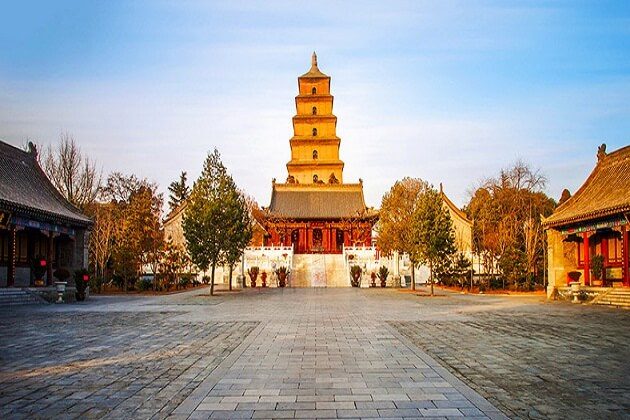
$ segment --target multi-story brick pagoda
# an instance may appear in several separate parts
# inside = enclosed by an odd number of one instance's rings
[[[330,77],[319,71],[316,53],[313,53],[310,70],[298,78],[299,93],[295,100],[297,113],[293,118],[294,136],[290,139],[291,159],[287,164],[288,175],[285,184],[273,181],[271,202],[266,211],[265,227],[268,233],[265,239],[265,245],[293,245],[295,253],[341,253],[344,245],[371,245],[371,228],[376,220],[376,212],[367,208],[364,200],[362,183],[348,184],[343,182],[344,163],[339,158],[340,139],[336,133],[337,118],[333,113],[333,97],[330,93]]]

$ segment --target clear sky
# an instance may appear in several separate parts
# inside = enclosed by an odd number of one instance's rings
[[[97,161],[105,174],[115,170],[141,175],[159,183],[162,190],[184,170],[196,179],[208,151],[217,146],[238,185],[264,205],[269,205],[272,178],[285,180],[298,76],[308,70],[313,49],[318,53],[320,70],[331,76],[346,183],[364,179],[367,205],[379,206],[382,194],[397,180],[405,176],[421,177],[436,185],[443,181],[446,193],[459,205],[465,204],[474,183],[521,158],[549,176],[548,193],[557,199],[565,186],[575,192],[595,164],[597,146],[606,141],[609,151],[630,144],[630,1],[393,1],[171,1],[4,1],[0,18],[0,139],[20,147],[28,138],[42,145],[57,141],[61,131],[71,132],[84,151]]]

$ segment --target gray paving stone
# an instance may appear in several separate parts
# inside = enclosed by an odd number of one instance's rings
[[[563,417],[575,412],[590,418],[622,417],[628,410],[628,375],[621,375],[627,362],[617,350],[628,343],[628,313],[599,308],[543,304],[532,298],[457,296],[429,300],[391,290],[306,290],[286,289],[265,291],[247,291],[210,299],[196,292],[164,297],[99,298],[81,305],[57,305],[0,314],[0,354],[4,355],[0,370],[0,414],[1,418],[86,416],[99,418],[144,417],[150,418],[232,416],[312,416],[318,407],[326,418],[379,415],[396,418],[414,409],[426,416],[505,417],[495,406],[515,417]],[[12,322],[27,315],[32,324]],[[570,393],[566,384],[580,382]],[[42,335],[41,320],[48,322]],[[573,362],[578,357],[582,362],[577,368]]]

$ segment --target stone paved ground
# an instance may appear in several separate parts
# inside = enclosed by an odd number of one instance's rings
[[[540,298],[486,297],[453,295],[431,299],[390,290],[324,289],[286,289],[224,294],[220,297],[203,296],[205,290],[163,297],[99,297],[83,304],[42,306],[7,310],[0,308],[0,418],[100,417],[119,418],[235,418],[335,418],[504,417],[495,406],[512,417],[529,415],[597,418],[629,416],[627,396],[630,388],[627,372],[629,311],[542,303]],[[582,367],[576,369],[570,360],[579,360]],[[494,404],[489,402],[466,385],[470,385]]]
[[[563,304],[540,304],[534,302],[497,308],[475,313],[474,309],[467,320],[436,320],[417,322],[391,322],[393,326],[494,404],[511,417],[528,418],[630,418],[630,311],[590,306]]]
[[[165,418],[205,379],[220,362],[226,358],[255,327],[256,323],[249,322],[213,323],[173,323],[169,320],[174,314],[146,313],[56,313],[38,312],[28,315],[28,323],[17,322],[26,313],[22,310],[14,314],[3,313],[0,322],[0,418],[106,417],[111,418]]]

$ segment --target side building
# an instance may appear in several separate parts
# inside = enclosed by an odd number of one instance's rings
[[[606,153],[606,145],[599,147],[597,164],[591,174],[573,196],[559,206],[552,215],[542,221],[546,230],[548,247],[548,295],[550,296],[559,288],[566,287],[570,281],[578,281],[585,287],[630,287],[629,260],[630,177],[630,145],[610,153]],[[595,259],[603,262],[603,274],[597,274],[592,272]]]
[[[39,165],[35,146],[29,142],[29,151],[24,151],[0,141],[0,287],[37,287],[53,285],[53,271],[58,268],[67,268],[71,273],[76,269],[87,268],[88,262],[88,239],[92,221],[78,209],[72,205],[56,190]]]

